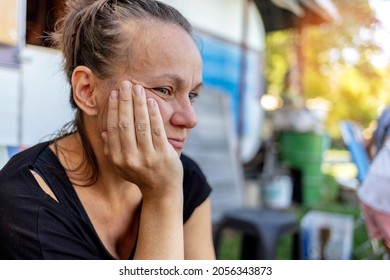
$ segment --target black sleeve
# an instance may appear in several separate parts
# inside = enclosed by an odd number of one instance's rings
[[[183,219],[184,223],[189,219],[196,208],[206,200],[209,196],[211,192],[211,188],[206,179],[203,173],[197,163],[193,160],[187,156],[182,154],[181,159],[183,165],[184,173],[183,188],[184,196],[184,200]]]

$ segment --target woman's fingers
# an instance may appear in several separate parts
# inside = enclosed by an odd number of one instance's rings
[[[107,123],[107,131],[102,135],[105,142],[105,154],[113,154],[120,153],[120,145],[118,145],[119,141],[119,137],[118,118],[119,103],[118,99],[119,92],[115,90],[110,93],[108,104]]]
[[[128,81],[123,81],[120,86],[119,90],[112,91],[109,97],[107,119],[107,131],[102,134],[105,145],[105,150],[106,154],[110,153],[112,158],[118,159],[121,157],[131,155],[134,157],[136,152],[146,153],[152,151],[155,144],[160,148],[166,138],[165,131],[158,106],[155,100],[151,99],[147,101],[144,88],[140,85],[133,85]]]
[[[150,122],[148,109],[146,101],[146,97],[144,88],[140,85],[135,85],[133,88],[134,96],[133,94],[134,122],[135,135],[137,140],[138,150],[141,152],[149,152],[153,150],[153,145],[150,126]]]
[[[155,150],[161,150],[167,143],[167,138],[164,127],[162,119],[157,102],[154,99],[150,98],[147,101],[150,123],[150,127],[153,144]]]
[[[123,81],[120,86],[119,95],[118,110],[117,114],[118,114],[117,120],[118,134],[119,136],[116,145],[120,147],[120,151],[122,155],[131,154],[137,147],[136,137],[134,131],[134,123],[133,94],[134,86],[128,81]]]
[[[120,86],[119,90],[113,90],[110,95],[108,104],[107,123],[107,131],[102,134],[103,139],[105,143],[105,153],[110,155],[114,161],[119,162],[126,157],[131,155],[134,159],[136,154],[140,153],[145,155],[154,151],[163,151],[169,145],[165,131],[164,125],[157,102],[152,98],[146,99],[145,89],[140,85],[134,85],[128,81],[123,81]]]

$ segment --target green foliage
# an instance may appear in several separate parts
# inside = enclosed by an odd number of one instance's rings
[[[380,54],[385,50],[373,40],[374,32],[380,24],[375,17],[368,4],[368,0],[356,0],[352,1],[334,0],[342,19],[340,23],[335,22],[305,27],[301,30],[295,29],[273,32],[268,34],[266,40],[266,78],[268,93],[277,94],[281,96],[286,95],[284,78],[288,70],[301,64],[302,95],[305,99],[317,97],[322,97],[332,102],[333,105],[328,115],[326,126],[330,135],[334,138],[340,137],[338,123],[344,119],[351,119],[359,122],[366,128],[371,121],[377,117],[377,111],[380,106],[390,102],[390,83],[388,77],[390,66],[383,68],[376,68],[372,62],[372,56]],[[303,55],[300,61],[296,60],[299,46]]]

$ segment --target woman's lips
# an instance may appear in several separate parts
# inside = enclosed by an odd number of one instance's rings
[[[168,142],[174,147],[172,148],[179,149],[183,149],[184,147],[185,140],[183,139],[178,139],[168,138]]]

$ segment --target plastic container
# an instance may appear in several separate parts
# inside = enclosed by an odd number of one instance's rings
[[[318,202],[322,200],[323,198],[322,186],[316,186],[305,185],[303,188],[302,193],[303,199],[305,206],[310,207],[312,207],[318,204]]]
[[[324,175],[322,171],[323,156],[324,152],[329,146],[329,141],[327,135],[324,134],[306,133],[290,131],[284,131],[280,133],[279,144],[279,160],[282,164],[292,168],[300,170],[302,175],[302,184],[301,188],[302,198],[302,203],[307,206],[311,206],[321,202],[322,198],[322,191],[321,191]]]
[[[266,208],[275,209],[286,209],[291,206],[292,198],[292,180],[290,176],[286,174],[276,174],[264,182],[264,186],[262,190],[262,197],[263,203]]]
[[[326,212],[313,210],[308,212],[301,220],[301,245],[302,259],[307,260],[319,260],[323,259],[330,260],[342,260],[351,259],[353,242],[353,231],[354,223],[352,215],[330,213]]]
[[[313,155],[322,153],[320,152],[327,148],[328,143],[326,143],[326,139],[324,134],[318,134],[306,132],[285,131],[281,132],[280,144],[284,147],[286,151],[290,150],[294,152],[295,151],[308,152]]]

